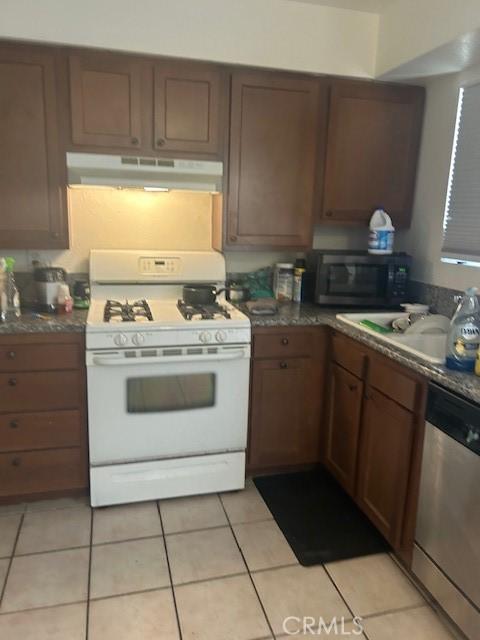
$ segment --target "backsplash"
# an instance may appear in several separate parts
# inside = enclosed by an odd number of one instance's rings
[[[453,315],[457,306],[454,296],[461,295],[463,291],[438,286],[416,281],[410,281],[409,286],[409,297],[412,301],[424,303],[429,305],[432,312],[441,314],[451,318]]]

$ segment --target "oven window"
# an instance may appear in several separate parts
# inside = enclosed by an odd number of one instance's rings
[[[132,378],[127,380],[127,413],[145,413],[175,411],[212,407],[215,403],[216,376],[212,373],[203,373],[199,374],[189,374]]]
[[[329,265],[328,292],[333,295],[340,295],[360,297],[365,296],[380,297],[384,295],[386,284],[386,278],[382,277],[385,267],[377,265],[359,265],[339,264],[337,265]]]

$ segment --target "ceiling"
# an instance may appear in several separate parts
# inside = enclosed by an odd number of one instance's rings
[[[371,13],[381,13],[383,9],[394,2],[396,0],[291,0],[289,1],[300,2],[311,4],[327,6],[360,11]]]

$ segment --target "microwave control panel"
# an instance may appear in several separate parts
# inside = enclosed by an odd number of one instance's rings
[[[395,265],[393,268],[393,279],[391,293],[391,297],[404,297],[407,293],[406,289],[407,287],[409,270],[407,266],[403,265]]]

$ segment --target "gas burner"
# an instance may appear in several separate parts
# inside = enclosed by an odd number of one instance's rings
[[[205,305],[191,305],[186,303],[182,300],[178,300],[177,305],[178,309],[186,320],[209,320],[230,319],[231,317],[230,313],[226,307],[216,303]]]
[[[104,309],[104,322],[124,322],[153,321],[153,317],[149,305],[145,299],[144,299],[129,303],[127,299],[124,303],[113,300],[107,300]]]

